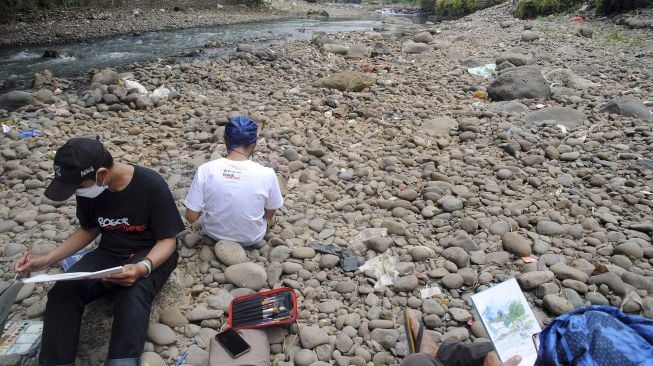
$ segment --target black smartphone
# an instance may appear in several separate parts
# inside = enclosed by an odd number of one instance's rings
[[[215,338],[234,359],[239,357],[250,350],[250,346],[242,337],[239,333],[232,329],[229,329],[224,331],[217,334]]]

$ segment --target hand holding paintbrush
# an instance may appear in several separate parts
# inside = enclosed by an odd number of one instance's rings
[[[18,275],[25,277],[28,276],[31,272],[45,269],[49,266],[47,255],[37,254],[32,253],[32,247],[30,247],[23,257],[17,261],[14,265],[14,270],[17,274],[16,279]]]

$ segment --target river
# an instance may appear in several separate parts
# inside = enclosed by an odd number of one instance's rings
[[[84,77],[87,70],[109,67],[120,68],[136,62],[148,62],[177,55],[180,63],[197,59],[223,56],[235,51],[237,43],[249,43],[255,48],[301,40],[310,39],[315,32],[331,33],[357,31],[371,31],[382,19],[382,15],[372,19],[297,19],[235,24],[210,27],[160,31],[133,35],[125,35],[84,42],[56,45],[30,46],[0,49],[0,90],[19,89],[29,88],[34,73],[49,69],[56,77],[73,78]],[[46,50],[53,50],[64,56],[49,59],[42,56]],[[221,44],[217,47],[204,47],[208,42],[218,40]]]

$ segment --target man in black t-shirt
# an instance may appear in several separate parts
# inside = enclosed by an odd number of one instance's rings
[[[113,366],[125,366],[138,365],[144,346],[152,301],[176,266],[178,258],[175,237],[184,227],[170,190],[160,175],[149,169],[113,161],[112,156],[98,140],[77,138],[70,140],[57,151],[54,160],[55,177],[45,192],[45,196],[55,201],[63,201],[76,193],[77,215],[80,225],[65,241],[50,253],[41,255],[29,253],[15,264],[15,270],[23,275],[49,267],[85,247],[102,233],[98,248],[86,255],[68,271],[72,272],[95,271],[123,265],[123,272],[114,274],[102,280],[84,280],[57,282],[48,294],[40,356],[40,365],[73,365],[76,355],[81,319],[85,305],[107,294],[114,295],[114,318],[106,365]]]

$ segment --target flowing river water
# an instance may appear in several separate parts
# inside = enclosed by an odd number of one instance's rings
[[[218,57],[234,52],[238,43],[249,43],[255,48],[307,39],[311,38],[315,32],[335,33],[335,32],[370,31],[381,22],[384,15],[380,14],[372,19],[297,19],[235,24],[210,27],[150,32],[137,35],[125,35],[84,42],[55,45],[30,46],[0,49],[0,89],[21,89],[28,88],[34,73],[48,70],[58,77],[74,78],[83,76],[86,70],[108,67],[123,67],[132,63],[153,61],[162,58],[174,56],[179,57],[180,62],[201,58]],[[43,58],[44,53],[49,50],[57,51],[59,58]],[[218,43],[212,47],[205,47],[208,42]]]

